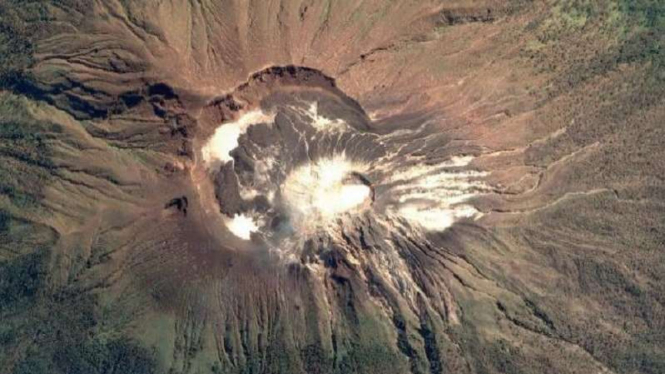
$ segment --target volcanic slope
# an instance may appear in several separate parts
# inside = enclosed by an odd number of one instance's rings
[[[0,8],[0,373],[665,373],[665,183],[665,104],[665,6],[651,0],[563,1],[404,1],[224,1],[4,0]]]

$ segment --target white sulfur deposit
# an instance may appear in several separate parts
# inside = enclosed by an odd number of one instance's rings
[[[247,112],[234,122],[226,123],[217,128],[214,134],[202,148],[202,155],[204,163],[209,167],[214,167],[232,160],[231,152],[238,147],[238,140],[241,135],[245,133],[250,126],[260,123],[270,123],[274,122],[275,114],[267,114],[259,109]]]
[[[362,172],[366,166],[348,161],[343,155],[337,157],[318,160],[304,165],[291,172],[285,181],[282,190],[283,199],[289,210],[293,223],[298,229],[303,230],[326,224],[341,214],[360,209],[371,197],[371,188],[353,176],[353,172]]]

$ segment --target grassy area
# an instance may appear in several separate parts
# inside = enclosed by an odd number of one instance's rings
[[[0,88],[11,86],[25,75],[25,69],[31,65],[33,61],[32,55],[34,50],[33,39],[38,30],[32,22],[43,17],[45,12],[43,5],[39,2],[17,1],[13,0],[0,3]]]
[[[47,290],[48,275],[47,266],[49,255],[48,249],[42,249],[0,265],[0,351],[0,373],[14,374],[69,373],[93,374],[126,373],[146,374],[155,372],[155,366],[153,353],[132,340],[124,337],[120,334],[100,334],[96,297],[71,291],[61,290],[54,293]]]
[[[59,126],[51,123],[34,120],[28,110],[30,102],[27,98],[9,94],[0,94],[0,146],[0,195],[8,198],[11,204],[18,208],[33,208],[37,206],[41,196],[41,190],[52,177],[51,170],[55,167],[50,158],[52,153],[50,142],[54,140],[61,130]]]

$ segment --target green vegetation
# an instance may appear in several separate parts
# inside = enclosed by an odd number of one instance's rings
[[[5,258],[0,264],[0,374],[78,373],[93,374],[153,373],[155,369],[153,354],[117,331],[100,331],[98,305],[95,297],[68,288],[55,290],[50,288],[48,266],[52,240],[33,240],[33,236],[52,236],[51,230],[29,222],[18,223],[12,216],[13,209],[39,209],[43,188],[53,177],[52,148],[62,131],[59,125],[35,119],[30,109],[36,104],[23,95],[31,94],[22,90],[31,79],[28,69],[33,62],[34,41],[48,33],[49,5],[47,1],[29,1],[9,0],[0,3],[0,89],[19,92],[12,94],[6,92],[0,93],[0,198],[11,205],[0,208],[0,242]]]
[[[0,265],[0,360],[0,373],[25,374],[65,374],[122,374],[126,373],[141,374],[155,373],[153,353],[117,332],[99,331],[97,298],[74,291],[63,290],[53,293],[47,291],[48,275],[46,268],[48,261],[48,251],[44,249],[15,259]]]
[[[33,119],[31,114],[28,110],[30,103],[28,99],[10,94],[0,94],[0,139],[0,191],[0,195],[6,196],[15,207],[22,208],[35,208],[42,196],[42,189],[52,177],[51,171],[55,167],[50,159],[52,152],[50,143],[55,139],[61,130],[58,125]]]
[[[154,373],[154,364],[148,351],[132,342],[125,339],[118,339],[104,342],[96,339],[91,339],[77,345],[68,345],[58,349],[51,355],[47,354],[41,349],[34,349],[27,351],[25,356],[13,369],[12,374],[49,374],[56,373],[79,374],[149,374]]]
[[[344,355],[336,367],[334,372],[335,374],[350,373],[385,374],[408,371],[408,369],[400,359],[400,356],[393,351],[384,346],[377,344],[375,345],[363,346],[352,343],[347,355]]]
[[[33,253],[23,256],[6,263],[0,264],[0,313],[17,308],[19,305],[34,302],[37,297],[38,292],[42,285],[44,280],[45,270],[43,267],[45,251],[38,251]]]
[[[129,340],[121,338],[108,341],[93,338],[79,344],[67,346],[56,351],[52,359],[58,369],[63,373],[80,374],[104,374],[117,373],[148,374],[154,372],[154,364],[148,351]]]
[[[9,229],[10,217],[8,213],[3,210],[0,210],[0,235],[2,235],[6,233]]]
[[[569,147],[583,146],[598,139],[599,134],[606,136],[631,129],[624,124],[628,119],[643,115],[662,102],[665,95],[665,2],[645,0],[630,1],[626,0],[600,1],[561,0],[525,27],[524,31],[529,40],[525,44],[522,52],[534,69],[546,82],[533,91],[532,95],[540,97],[545,102],[555,97],[571,101],[564,105],[547,105],[547,122],[560,121],[561,127],[574,123],[575,131],[568,131],[576,134]],[[541,153],[550,157],[558,157],[551,149]]]
[[[25,162],[30,165],[52,169],[53,165],[49,158],[50,154],[49,141],[54,139],[62,131],[59,125],[33,119],[31,114],[28,110],[30,103],[27,98],[11,95],[0,95],[0,112],[4,114],[0,119],[0,155],[10,156]]]
[[[657,73],[655,76],[660,80],[665,80],[665,76],[661,74],[661,69],[665,69],[665,2],[657,0],[621,0],[619,8],[627,20],[628,27],[632,26],[635,31],[632,38],[628,39],[623,46],[623,53],[621,57],[625,62],[642,61],[650,61]]]
[[[569,65],[572,70],[562,75],[585,79],[615,68],[618,64],[633,63],[651,63],[653,69],[662,69],[665,65],[665,2],[654,0],[623,0],[603,1],[581,0],[563,0],[557,2],[545,17],[527,26],[528,31],[535,30],[535,38],[527,43],[526,51],[536,58],[541,51],[548,55],[554,53],[559,57],[558,63],[548,61],[550,56],[540,56],[541,69],[548,71]],[[570,57],[575,58],[578,63],[565,65],[559,58],[574,50],[576,55]],[[661,79],[665,78],[656,73],[655,76]]]
[[[38,4],[26,2],[9,1],[0,2],[0,88],[10,86],[14,84],[24,76],[26,68],[33,62],[32,55],[34,47],[32,41],[36,28],[27,20],[34,19],[36,14],[42,12],[36,8],[42,8]]]

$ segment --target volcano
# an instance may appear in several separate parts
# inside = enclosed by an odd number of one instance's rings
[[[665,57],[665,6],[648,0],[603,2],[491,0],[357,1],[280,0],[253,1],[4,0],[0,8],[0,373],[215,373],[331,373],[441,374],[446,373],[665,373],[665,182]]]

